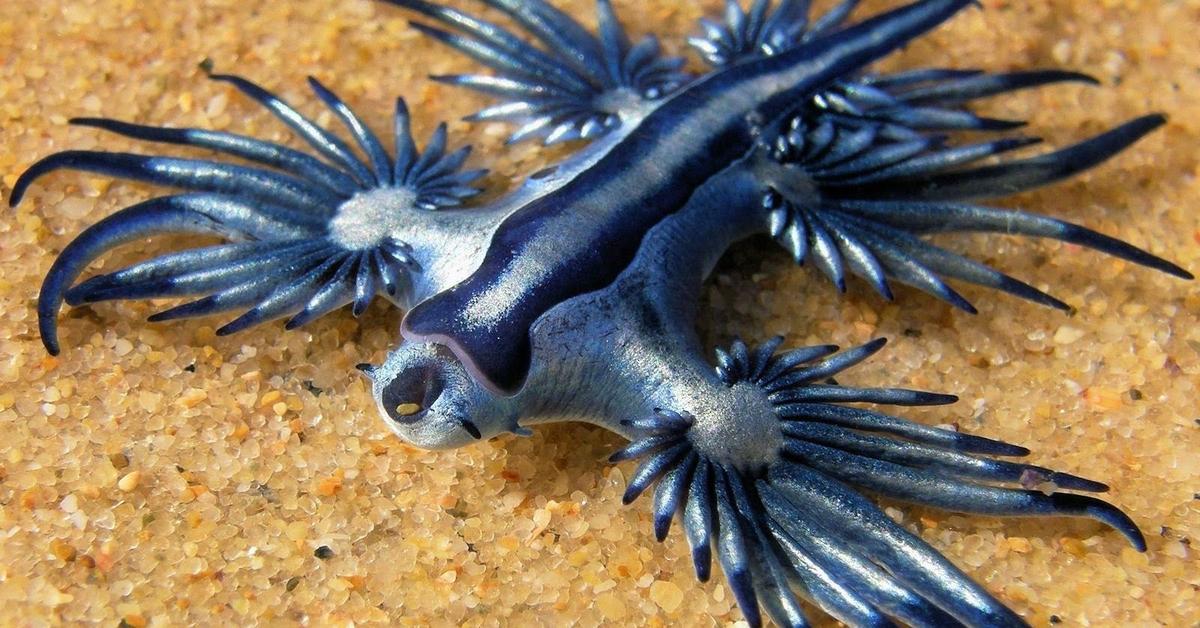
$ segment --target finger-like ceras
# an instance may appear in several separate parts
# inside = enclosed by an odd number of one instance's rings
[[[1141,117],[1076,145],[1033,157],[979,163],[1038,142],[1030,137],[953,141],[950,133],[1010,131],[1021,123],[978,116],[966,107],[975,99],[1058,82],[1095,82],[1083,74],[1054,70],[990,74],[974,70],[926,69],[873,75],[862,68],[950,18],[969,1],[923,0],[847,27],[852,0],[811,21],[806,0],[728,2],[722,22],[704,21],[702,34],[689,40],[712,68],[697,78],[661,52],[654,37],[630,41],[607,0],[598,0],[598,35],[541,0],[483,0],[516,22],[537,44],[469,14],[421,0],[391,0],[440,24],[413,26],[491,67],[497,73],[435,77],[500,98],[473,119],[516,121],[514,140],[590,140],[588,147],[497,200],[468,208],[482,171],[462,171],[468,150],[448,151],[444,126],[419,150],[409,131],[409,110],[399,100],[391,153],[344,102],[317,81],[311,87],[355,140],[355,148],[273,95],[241,77],[216,76],[265,106],[307,142],[312,153],[229,133],[152,127],[97,118],[75,122],[149,141],[206,148],[253,164],[72,150],[43,158],[17,181],[11,201],[18,202],[34,179],[57,169],[74,168],[183,188],[187,192],[150,199],[98,222],[66,247],[45,279],[38,307],[43,340],[51,353],[59,352],[56,319],[59,307],[114,299],[197,296],[154,317],[166,319],[244,309],[220,334],[286,315],[295,327],[349,303],[360,314],[378,293],[411,310],[403,323],[406,340],[379,366],[363,365],[381,413],[398,436],[424,448],[449,448],[549,421],[586,420],[632,440],[614,459],[640,458],[625,499],[654,487],[654,529],[661,540],[677,515],[691,546],[698,578],[708,579],[714,554],[749,622],[759,624],[761,608],[780,625],[803,625],[802,596],[849,625],[1021,625],[1023,620],[857,492],[862,489],[921,504],[985,514],[1085,516],[1104,521],[1144,550],[1138,527],[1115,507],[1081,493],[1107,490],[1098,482],[1002,458],[1029,453],[1016,445],[929,427],[849,403],[912,405],[949,403],[952,396],[901,389],[843,387],[834,377],[882,348],[882,339],[841,352],[829,345],[782,350],[782,337],[751,347],[738,341],[710,362],[692,325],[701,284],[730,244],[759,233],[771,236],[799,263],[812,262],[841,290],[853,274],[890,300],[894,280],[974,311],[945,279],[985,285],[1062,310],[1065,303],[1028,284],[922,239],[925,234],[949,231],[1001,232],[1066,240],[1186,278],[1181,268],[1114,238],[1051,218],[974,204],[1053,182],[1102,162],[1165,122],[1160,115]],[[164,255],[72,285],[93,260],[119,244],[167,231],[217,235],[228,242]]]

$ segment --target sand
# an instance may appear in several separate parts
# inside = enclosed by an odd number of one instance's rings
[[[34,303],[40,281],[58,251],[87,224],[156,192],[146,186],[67,172],[43,180],[0,226],[0,624],[32,626],[86,621],[128,626],[198,624],[598,625],[738,625],[742,618],[720,576],[704,586],[693,581],[685,543],[677,531],[662,545],[653,541],[646,500],[624,508],[619,499],[632,467],[603,461],[620,439],[596,429],[569,425],[539,429],[531,439],[502,438],[453,452],[428,453],[403,445],[385,429],[353,364],[378,359],[395,342],[399,313],[378,303],[357,321],[345,310],[294,333],[275,322],[233,337],[215,338],[216,319],[150,325],[143,319],[165,303],[108,303],[63,313],[61,357],[47,358],[37,338]],[[1193,540],[1200,537],[1200,415],[1196,408],[1200,353],[1198,287],[1071,246],[992,236],[941,240],[1062,297],[1078,310],[1071,316],[979,290],[963,290],[981,309],[971,317],[908,289],[886,305],[857,281],[846,296],[770,247],[739,246],[722,265],[707,291],[701,327],[711,343],[785,333],[792,343],[857,343],[881,334],[893,340],[888,350],[843,379],[849,383],[902,385],[961,394],[958,405],[908,415],[1033,447],[1035,462],[1112,483],[1111,499],[1129,512],[1148,534],[1149,552],[1139,555],[1097,523],[1059,520],[1001,520],[890,506],[892,512],[1036,625],[1195,626],[1200,620],[1200,572]],[[373,127],[384,131],[395,95],[408,96],[422,137],[446,118],[456,139],[477,144],[474,164],[495,169],[489,184],[501,189],[562,154],[528,145],[503,149],[504,126],[459,123],[482,99],[426,81],[425,75],[474,67],[419,37],[398,9],[365,0],[138,2],[132,0],[0,1],[0,190],[6,199],[18,173],[40,157],[61,149],[162,150],[65,124],[72,115],[101,115],[147,123],[223,129],[280,140],[290,137],[277,122],[228,87],[204,80],[200,62],[262,82],[312,114],[320,110],[303,81],[311,73],[336,89]],[[891,66],[948,65],[1002,70],[1059,65],[1096,74],[1105,86],[1049,88],[988,103],[987,112],[1031,119],[1031,131],[1061,145],[1149,111],[1167,112],[1170,125],[1088,176],[1006,202],[1083,223],[1200,270],[1197,140],[1200,133],[1199,4],[1191,2],[989,0],[889,62]],[[718,2],[615,2],[637,32],[652,25],[672,50]],[[96,270],[186,243],[168,237],[109,256]],[[591,20],[587,0],[562,3]],[[867,2],[866,14],[892,3]]]

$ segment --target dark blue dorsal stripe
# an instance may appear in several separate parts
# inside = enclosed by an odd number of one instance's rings
[[[676,130],[648,124],[613,149],[611,154],[560,191],[537,200],[514,214],[499,228],[479,269],[462,283],[420,304],[405,319],[405,335],[444,339],[490,386],[509,394],[519,389],[525,379],[530,359],[529,329],[536,319],[552,307],[571,297],[602,288],[612,282],[634,257],[645,233],[661,220],[682,207],[694,189],[749,148],[751,140],[745,124],[723,119],[724,125],[688,151],[674,151],[669,164],[654,159],[654,154],[668,150],[664,143]],[[662,120],[681,120],[669,115]]]
[[[778,56],[734,66],[684,90],[646,118],[637,129],[576,180],[514,213],[499,227],[480,267],[462,283],[421,303],[408,314],[403,325],[405,336],[445,342],[486,385],[503,393],[514,394],[523,383],[530,367],[530,328],[539,316],[566,299],[608,286],[633,259],[644,235],[659,221],[682,208],[693,191],[752,147],[750,113],[768,120],[781,115],[814,90],[881,57],[952,16],[971,0],[926,0],[905,6]]]

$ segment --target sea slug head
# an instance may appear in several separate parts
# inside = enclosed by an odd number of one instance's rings
[[[381,366],[363,364],[358,367],[371,381],[373,395],[380,413],[391,430],[407,443],[426,449],[451,449],[495,436],[506,431],[521,432],[511,400],[495,394],[478,384],[454,354],[445,346],[433,343],[409,342],[392,351]]]

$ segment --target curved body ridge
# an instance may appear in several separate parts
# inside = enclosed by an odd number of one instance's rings
[[[859,68],[941,21],[965,3],[945,2],[895,11],[889,21],[852,28],[816,46],[799,46],[778,56],[749,61],[687,86],[656,109],[594,165],[569,184],[519,209],[499,227],[480,268],[462,283],[418,305],[403,322],[407,337],[448,343],[476,374],[497,390],[511,394],[520,388],[529,367],[528,329],[541,314],[564,299],[607,286],[634,255],[645,234],[662,219],[680,209],[699,185],[750,149],[759,124],[778,117],[819,86]]]
[[[926,239],[935,232],[990,232],[1058,239],[1190,280],[1187,270],[1121,240],[1049,216],[988,206],[984,201],[1048,185],[1104,162],[1165,123],[1163,115],[1145,115],[1063,148],[1022,156],[1039,138],[1014,134],[1023,122],[978,116],[970,106],[979,99],[1066,82],[1097,83],[1087,74],[1051,69],[997,73],[939,68],[873,73],[868,66],[972,5],[968,0],[919,0],[847,26],[858,1],[844,0],[817,17],[799,0],[727,1],[722,20],[701,22],[702,33],[687,40],[709,67],[693,76],[650,35],[633,40],[607,0],[598,0],[595,34],[544,0],[480,0],[515,28],[425,0],[388,0],[418,16],[412,28],[485,64],[492,72],[432,77],[496,99],[470,120],[513,122],[511,141],[578,142],[579,152],[494,201],[476,201],[484,171],[468,169],[469,147],[453,149],[444,124],[422,143],[412,136],[405,101],[397,100],[392,137],[381,140],[334,92],[312,79],[309,86],[344,132],[331,132],[262,87],[236,76],[214,75],[271,112],[308,146],[303,150],[227,132],[164,128],[91,117],[72,122],[148,142],[209,149],[210,159],[95,151],[65,151],[45,157],[17,179],[10,202],[16,205],[35,181],[57,170],[74,169],[179,188],[104,217],[65,247],[45,278],[37,305],[41,337],[49,353],[59,353],[59,308],[119,299],[184,298],[151,321],[240,312],[217,332],[230,334],[279,317],[295,328],[349,304],[358,315],[379,295],[408,310],[398,345],[380,365],[361,364],[381,418],[404,441],[428,449],[452,448],[552,421],[585,421],[619,433],[630,441],[611,460],[637,460],[624,501],[651,491],[654,532],[661,541],[677,521],[690,546],[697,578],[709,579],[715,559],[749,625],[807,626],[804,601],[850,626],[1022,626],[1026,621],[934,549],[886,515],[865,493],[954,511],[990,515],[1084,517],[1108,525],[1140,551],[1146,548],[1140,529],[1119,508],[1094,496],[1109,488],[1093,480],[1019,461],[1025,447],[905,420],[885,408],[952,403],[954,396],[902,388],[845,386],[838,376],[883,349],[884,339],[845,349],[830,345],[790,347],[782,337],[718,348],[711,359],[693,325],[703,282],[730,245],[753,236],[770,237],[798,263],[815,266],[839,290],[860,279],[889,301],[894,283],[905,284],[969,313],[976,310],[953,286],[966,282],[1067,311],[1070,306],[1036,286]],[[92,261],[123,244],[167,232],[219,236],[219,244],[175,251],[77,282]]]
[[[591,421],[628,436],[631,432],[620,421],[652,407],[670,407],[673,400],[672,380],[687,374],[719,384],[705,357],[703,347],[691,323],[703,281],[726,246],[756,232],[760,218],[742,210],[754,194],[751,172],[736,166],[714,176],[711,183],[701,187],[683,209],[659,222],[649,231],[638,252],[618,278],[605,288],[565,300],[541,316],[531,330],[531,370],[527,383],[516,396],[525,425],[561,419],[566,409],[577,420]],[[698,240],[711,246],[694,246]]]

